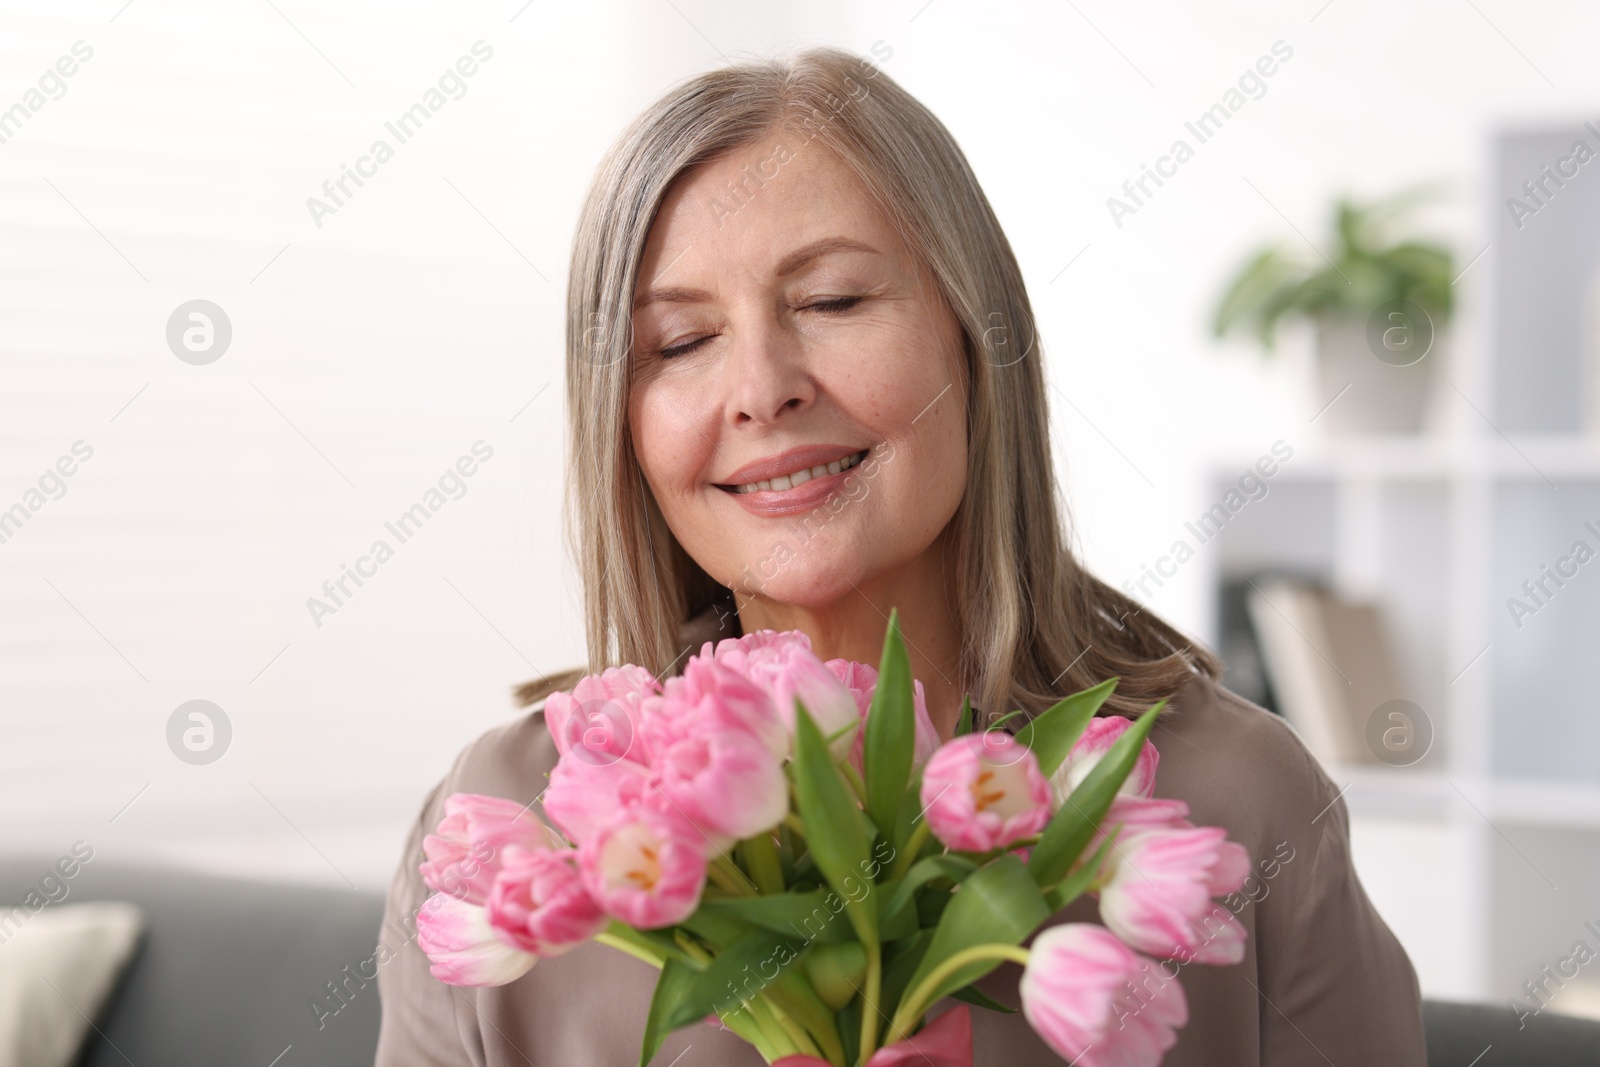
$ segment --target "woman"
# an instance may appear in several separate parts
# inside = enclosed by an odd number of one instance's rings
[[[1196,824],[1223,826],[1257,861],[1245,890],[1226,901],[1250,936],[1240,965],[1178,969],[1191,1014],[1166,1065],[1424,1064],[1420,996],[1411,963],[1366,896],[1352,868],[1345,808],[1335,787],[1283,721],[1221,688],[1217,658],[1082,569],[1069,549],[1058,512],[1042,371],[1029,302],[1015,258],[959,148],[929,112],[870,64],[837,50],[814,50],[790,62],[737,66],[694,78],[649,108],[622,136],[598,171],[575,238],[568,305],[568,385],[576,546],[584,579],[590,672],[620,661],[643,664],[662,677],[705,640],[768,628],[805,631],[818,655],[877,663],[889,609],[896,606],[936,730],[948,739],[964,692],[988,718],[1013,707],[1036,713],[1066,694],[1120,676],[1108,714],[1135,714],[1164,696],[1172,700],[1151,737],[1162,757],[1156,794],[1188,801]],[[634,1063],[656,972],[605,946],[586,945],[502,987],[464,990],[433,980],[415,940],[415,914],[428,894],[416,869],[449,793],[484,792],[534,804],[556,755],[537,710],[472,743],[424,804],[390,891],[380,978],[384,1010],[379,1065]],[[975,1013],[976,1062],[1014,1067],[1059,1062],[1019,1015]],[[709,1025],[675,1032],[655,1062],[706,1066],[760,1064],[753,1048]],[[1008,964],[985,980],[990,995],[1015,1005],[1019,968]],[[578,670],[523,687],[527,704],[576,682]],[[1053,921],[1095,921],[1094,900],[1082,897]]]

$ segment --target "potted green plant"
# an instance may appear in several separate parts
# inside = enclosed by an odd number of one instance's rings
[[[1364,203],[1341,197],[1334,206],[1334,242],[1329,257],[1302,244],[1274,244],[1255,253],[1235,275],[1216,308],[1213,327],[1216,338],[1247,330],[1254,333],[1268,355],[1275,350],[1278,324],[1287,319],[1305,319],[1315,328],[1316,378],[1321,404],[1329,405],[1317,418],[1330,433],[1417,433],[1422,427],[1426,406],[1443,355],[1442,337],[1453,311],[1454,254],[1444,245],[1396,235],[1410,212],[1437,191],[1423,186]]]

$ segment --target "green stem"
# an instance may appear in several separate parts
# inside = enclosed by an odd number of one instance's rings
[[[841,762],[838,766],[854,790],[858,802],[863,802],[866,795],[866,786],[859,772],[849,762]]]
[[[1003,943],[989,943],[977,945],[954,954],[932,970],[919,984],[904,997],[891,1023],[892,1032],[905,1033],[925,1013],[936,990],[952,975],[965,966],[983,960],[1009,960],[1026,966],[1029,960],[1029,951],[1018,945]]]
[[[698,964],[702,969],[710,965],[712,957],[683,930],[679,929],[674,932],[674,939],[679,948],[691,962]]]
[[[765,992],[775,1004],[806,1029],[821,1050],[821,1056],[837,1067],[844,1067],[844,1049],[835,1021],[835,1016],[817,994],[811,983],[798,968],[783,970]]]
[[[874,946],[867,948],[867,966],[860,1033],[858,1058],[864,1064],[876,1050],[879,1014],[878,1002],[881,995],[882,969],[881,951]]]
[[[811,1039],[804,1028],[775,1002],[769,1001],[767,1006],[773,1017],[790,1040],[795,1046],[796,1051],[811,1056],[821,1056],[818,1047]]]
[[[719,1016],[724,1025],[742,1039],[754,1047],[769,1063],[778,1057],[767,1044],[765,1037],[751,1016],[741,1006]]]
[[[614,934],[603,931],[595,935],[595,940],[600,943],[615,948],[652,965],[659,969],[663,966],[664,962],[661,957],[643,945]]]
[[[763,895],[777,895],[784,891],[783,873],[774,842],[770,834],[761,833],[740,843],[745,861],[757,886]]]
[[[771,1064],[783,1054],[773,1046],[768,1033],[752,1010],[749,1002],[744,1002],[741,1007],[721,1017],[724,1023],[744,1040],[754,1046],[765,1062]]]
[[[778,1057],[796,1052],[792,1040],[774,1015],[771,1006],[764,998],[759,996],[746,1002],[751,1017],[764,1036],[773,1055],[769,1058],[769,1062]]]
[[[928,823],[924,817],[917,824],[900,854],[896,859],[890,875],[890,880],[901,878],[915,861],[931,832]]]
[[[736,896],[745,897],[753,895],[746,876],[739,870],[725,854],[718,854],[708,866],[708,876],[719,887]]]
[[[805,826],[800,816],[791,810],[784,818],[784,824],[789,827],[792,832],[803,838],[806,836]]]

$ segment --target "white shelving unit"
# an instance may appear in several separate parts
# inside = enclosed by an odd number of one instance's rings
[[[1215,590],[1226,577],[1278,570],[1320,577],[1344,594],[1381,601],[1405,666],[1407,691],[1391,694],[1420,704],[1434,726],[1433,748],[1414,766],[1335,765],[1328,772],[1344,788],[1362,882],[1414,958],[1427,995],[1504,1001],[1586,939],[1585,920],[1600,920],[1600,713],[1600,558],[1584,566],[1517,629],[1504,602],[1581,538],[1600,553],[1600,538],[1583,528],[1585,518],[1600,529],[1600,444],[1577,437],[1509,440],[1488,436],[1464,439],[1348,439],[1306,443],[1270,480],[1268,496],[1241,509],[1215,538],[1217,551],[1201,553]],[[1554,1009],[1591,1013],[1600,1002],[1600,973],[1586,969],[1551,1002]],[[1218,499],[1255,457],[1232,456],[1215,461],[1211,499]]]
[[[1364,886],[1410,952],[1427,995],[1496,1001],[1529,998],[1528,983],[1555,986],[1549,1009],[1600,1016],[1600,962],[1549,982],[1580,940],[1600,953],[1600,895],[1600,243],[1600,183],[1571,183],[1541,211],[1539,227],[1518,227],[1503,206],[1528,177],[1586,133],[1578,121],[1498,132],[1485,159],[1482,233],[1460,242],[1464,261],[1477,252],[1453,283],[1459,309],[1430,368],[1437,373],[1427,435],[1364,438],[1328,435],[1314,420],[1291,440],[1295,455],[1268,480],[1269,494],[1242,507],[1194,560],[1214,592],[1242,575],[1276,571],[1316,577],[1348,596],[1381,602],[1406,675],[1402,697],[1422,707],[1434,727],[1433,748],[1410,768],[1368,764],[1328,767],[1351,812],[1353,849]],[[1255,463],[1258,451],[1214,457],[1208,506]],[[1595,556],[1555,583],[1544,576],[1580,539]],[[1538,610],[1515,620],[1506,603],[1520,597]],[[1543,579],[1547,589],[1532,603],[1522,586]],[[1197,635],[1217,645],[1220,619]],[[1355,388],[1337,403],[1361,402]]]

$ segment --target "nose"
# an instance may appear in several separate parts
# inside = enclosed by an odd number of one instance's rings
[[[750,312],[734,323],[732,342],[723,363],[724,404],[725,416],[730,426],[741,427],[751,424],[770,424],[786,411],[803,411],[815,401],[816,385],[804,349],[803,339],[781,321],[774,312]]]

